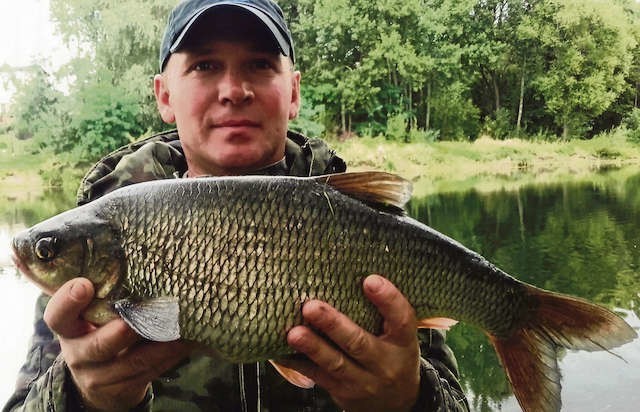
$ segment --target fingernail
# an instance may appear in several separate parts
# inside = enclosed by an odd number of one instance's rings
[[[302,350],[305,346],[306,340],[304,334],[301,330],[295,329],[289,331],[287,338],[289,345],[297,350]]]
[[[321,301],[313,300],[307,302],[303,304],[302,311],[303,317],[307,320],[313,319],[317,317],[319,312],[323,312],[324,308]]]
[[[86,300],[87,293],[87,289],[83,282],[74,282],[69,290],[69,293],[72,298],[77,301],[82,301]]]
[[[375,275],[371,275],[366,279],[365,286],[368,290],[369,292],[374,293],[378,293],[382,288],[384,283],[381,277]]]

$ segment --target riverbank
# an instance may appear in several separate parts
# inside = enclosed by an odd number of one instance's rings
[[[420,197],[434,193],[463,191],[473,188],[479,191],[514,190],[524,185],[536,183],[540,184],[567,181],[593,180],[597,171],[619,169],[624,175],[637,173],[640,162],[640,145],[629,142],[622,131],[588,140],[574,140],[567,142],[536,142],[517,139],[496,140],[484,137],[472,142],[440,142],[424,144],[401,144],[373,138],[352,139],[342,142],[332,142],[332,146],[343,156],[352,171],[369,170],[384,170],[396,173],[412,181],[414,185],[414,196]]]
[[[566,181],[594,180],[595,172],[612,169],[629,170],[628,174],[635,173],[640,165],[640,144],[629,142],[624,134],[619,131],[589,140],[574,140],[567,142],[539,142],[516,139],[496,140],[484,137],[472,142],[442,142],[402,144],[388,141],[383,138],[355,138],[344,141],[329,140],[330,145],[346,160],[351,171],[382,170],[396,173],[412,181],[414,185],[414,197],[420,197],[435,193],[464,191],[473,188],[480,191],[513,190],[526,184]],[[0,139],[0,183],[4,197],[15,199],[32,198],[45,190],[55,187],[72,197],[86,168],[62,167],[51,154],[40,152],[29,146],[29,142],[19,141],[3,135]]]

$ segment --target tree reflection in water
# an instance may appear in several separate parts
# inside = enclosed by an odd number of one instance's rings
[[[582,297],[623,313],[628,310],[640,316],[640,275],[638,271],[640,256],[640,175],[621,181],[612,181],[608,184],[576,183],[524,187],[515,191],[475,192],[437,194],[411,201],[409,214],[475,250],[520,280],[551,290]],[[449,331],[448,340],[458,358],[465,388],[472,393],[471,399],[473,410],[484,411],[502,409],[500,405],[505,403],[514,404],[505,374],[491,345],[480,330],[461,324]],[[630,381],[640,385],[640,368],[607,353],[606,368],[616,371],[622,369]],[[618,410],[632,410],[632,400],[620,396],[618,387],[612,381],[609,396],[614,400],[601,400],[602,405],[619,405]],[[640,357],[640,342],[636,340],[623,348],[635,358]],[[584,360],[584,373],[593,374],[588,364],[591,353],[577,352]],[[566,406],[572,402],[563,391],[563,400]]]

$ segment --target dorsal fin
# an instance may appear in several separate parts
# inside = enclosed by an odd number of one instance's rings
[[[368,172],[351,172],[319,176],[312,178],[320,183],[329,185],[344,194],[357,199],[371,206],[384,211],[401,214],[404,213],[404,207],[411,197],[412,189],[412,184],[407,180],[397,175],[384,172],[370,171]]]

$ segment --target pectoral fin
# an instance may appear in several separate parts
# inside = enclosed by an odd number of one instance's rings
[[[293,369],[284,366],[280,364],[273,360],[269,360],[269,361],[283,378],[289,382],[294,385],[305,389],[309,389],[315,386],[315,382],[306,376],[299,372]]]
[[[128,299],[118,300],[114,305],[115,310],[134,331],[144,338],[152,341],[165,342],[176,340],[180,338],[179,315],[179,306],[177,298],[171,297],[162,297],[141,301],[135,301]]]

